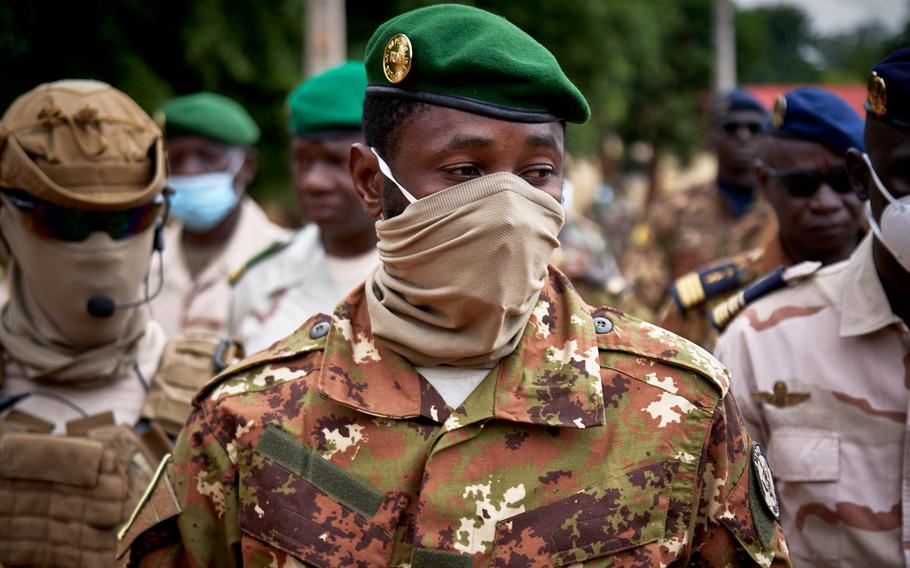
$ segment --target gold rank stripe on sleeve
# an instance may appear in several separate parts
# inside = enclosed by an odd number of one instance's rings
[[[690,272],[676,280],[675,285],[682,307],[689,308],[700,303],[705,300],[705,291],[698,273],[694,272]]]
[[[744,306],[746,302],[744,292],[740,291],[722,302],[716,306],[711,311],[711,321],[715,328],[719,330],[723,330],[729,322]]]

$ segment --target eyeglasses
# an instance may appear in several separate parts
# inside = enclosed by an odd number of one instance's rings
[[[823,182],[840,194],[847,194],[853,191],[846,168],[842,166],[829,169],[825,171],[807,169],[777,170],[766,164],[760,164],[771,177],[777,180],[791,197],[808,198],[815,194]]]
[[[726,122],[720,126],[727,135],[735,135],[742,127],[748,130],[750,134],[754,135],[763,130],[762,124],[757,122]]]
[[[159,216],[160,206],[165,203],[164,197],[159,196],[152,202],[129,209],[112,211],[85,210],[70,208],[39,200],[12,194],[5,194],[9,200],[23,215],[24,223],[29,230],[41,237],[70,242],[82,242],[92,233],[98,231],[106,232],[112,239],[119,240],[139,234],[151,226]]]

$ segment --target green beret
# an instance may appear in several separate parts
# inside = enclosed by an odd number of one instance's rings
[[[480,9],[462,5],[440,4],[404,13],[382,24],[368,42],[365,55],[368,84],[367,95],[398,96],[516,122],[551,122],[559,120],[582,123],[590,117],[590,109],[582,94],[566,76],[553,55],[533,38],[505,19]]]
[[[358,61],[348,61],[342,65],[332,68],[305,81],[292,91],[288,100],[290,111],[289,128],[294,134],[304,137],[316,137],[341,131],[361,130],[362,110],[367,82],[364,64]]]
[[[197,135],[230,145],[253,145],[259,140],[260,130],[252,118],[240,104],[224,96],[208,92],[200,93],[177,97],[166,102],[159,110],[164,116],[164,129],[166,137],[176,137],[182,135]]]

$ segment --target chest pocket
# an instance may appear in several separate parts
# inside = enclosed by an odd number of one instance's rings
[[[270,427],[265,431],[256,448],[240,467],[240,503],[239,524],[243,532],[314,566],[321,568],[356,565],[375,566],[388,566],[393,537],[371,520],[383,505],[384,495],[323,458],[284,432]]]
[[[659,565],[660,557],[656,541],[665,535],[671,489],[670,485],[677,462],[663,462],[627,471],[606,480],[602,483],[563,499],[503,520],[497,524],[491,567],[522,565],[531,557],[534,566],[565,566],[576,563],[608,565],[619,559],[610,556],[628,554],[635,557],[637,566]]]
[[[814,482],[837,481],[839,477],[839,451],[840,437],[838,433],[831,430],[801,427],[783,427],[773,431],[768,448],[768,458],[773,467],[775,477],[784,482]]]

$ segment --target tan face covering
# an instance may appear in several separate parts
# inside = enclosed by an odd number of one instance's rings
[[[381,264],[366,283],[366,296],[373,334],[417,366],[452,365],[462,367],[490,367],[517,346],[546,278],[548,261],[558,245],[557,236],[564,220],[558,201],[511,173],[496,173],[465,182],[411,203],[400,216],[376,223]]]
[[[10,273],[11,292],[0,327],[0,341],[8,355],[22,366],[28,377],[58,383],[103,381],[134,361],[134,347],[144,332],[149,317],[147,308],[117,310],[108,318],[93,317],[86,310],[88,299],[97,294],[108,295],[117,305],[137,300],[150,262],[154,227],[132,237],[116,241],[105,233],[94,232],[83,242],[73,243],[43,238],[34,234],[23,225],[22,214],[4,197],[0,211],[0,229],[10,249],[12,259]]]

